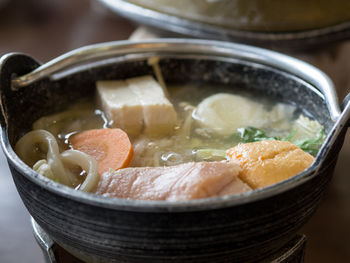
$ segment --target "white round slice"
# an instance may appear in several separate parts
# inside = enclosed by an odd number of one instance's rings
[[[229,135],[235,133],[238,128],[250,126],[261,127],[265,124],[268,118],[268,114],[262,105],[241,96],[223,93],[219,93],[211,96],[203,100],[194,111],[193,116],[203,128],[207,128],[216,133],[223,135]]]

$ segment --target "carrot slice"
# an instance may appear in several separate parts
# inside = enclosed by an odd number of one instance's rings
[[[81,151],[95,158],[98,164],[98,172],[100,175],[110,169],[116,170],[127,167],[131,160],[133,153],[132,145],[127,134],[123,130],[119,129],[94,129],[81,132],[70,137],[69,140],[73,148],[73,149]]]

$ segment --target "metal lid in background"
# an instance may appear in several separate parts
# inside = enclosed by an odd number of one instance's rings
[[[113,12],[141,24],[187,36],[245,43],[277,49],[300,50],[311,48],[344,39],[350,38],[350,13],[346,10],[350,10],[350,1],[344,0],[327,1],[323,0],[298,1],[290,0],[285,1],[267,0],[196,0],[192,1],[148,0],[97,0]]]

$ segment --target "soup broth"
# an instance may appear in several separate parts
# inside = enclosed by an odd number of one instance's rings
[[[15,149],[25,162],[38,172],[52,179],[84,191],[91,191],[113,197],[144,199],[180,200],[188,198],[201,198],[214,195],[236,194],[269,185],[299,173],[313,162],[313,158],[303,150],[315,155],[324,138],[322,125],[303,115],[302,110],[293,105],[278,101],[259,94],[242,91],[225,86],[191,84],[183,85],[171,85],[164,90],[151,77],[147,76],[123,81],[97,83],[97,87],[104,86],[107,100],[113,97],[122,104],[113,111],[104,104],[104,98],[98,93],[98,99],[87,99],[77,102],[65,111],[53,115],[42,117],[33,124],[33,130],[38,131],[39,135],[35,134],[25,142],[21,138]],[[104,160],[103,154],[110,152],[118,155],[124,148],[126,141],[130,141],[130,148],[119,165],[109,167],[109,162],[113,163],[114,159],[108,161],[103,170],[99,166]],[[102,149],[98,138],[95,143],[95,136],[104,136],[110,131],[126,138],[122,149],[118,138],[114,143],[101,139]],[[264,174],[277,173],[273,180],[263,178],[262,182],[257,174],[271,166],[277,168],[283,167],[287,172],[265,171]],[[95,149],[88,145],[72,143],[72,138],[77,138],[76,134],[84,139],[92,137]],[[146,89],[156,83],[158,95],[152,93],[147,99],[147,91],[133,85],[140,82]],[[134,122],[134,126],[124,126],[137,115],[141,108],[144,115],[142,123]],[[114,183],[120,180],[121,185],[130,179],[129,192]],[[265,165],[261,158],[272,158],[275,163]],[[176,184],[180,190],[187,189],[184,193],[173,196],[172,191],[177,191]],[[145,190],[154,187],[159,190],[150,190],[158,193],[152,196]],[[254,174],[250,175],[251,167],[255,167],[256,163],[265,167],[256,166]],[[93,131],[90,137],[83,136],[84,131]],[[140,96],[140,104],[135,103],[135,95]],[[246,149],[238,146],[246,143],[251,143]],[[32,144],[29,155],[26,144]],[[53,140],[57,140],[58,150],[56,150]],[[243,155],[246,160],[238,165]],[[297,166],[288,168],[289,162]],[[118,97],[114,92],[119,86]],[[160,124],[159,128],[148,127]],[[188,179],[183,179],[184,174],[188,174]],[[132,186],[137,181],[142,185]],[[113,128],[124,128],[119,132]],[[259,144],[262,141],[272,142]]]
[[[138,136],[129,136],[135,153],[130,166],[136,167],[141,166],[168,166],[192,161],[213,160],[221,160],[226,159],[224,151],[241,143],[238,132],[227,135],[216,134],[208,128],[202,127],[195,122],[194,111],[196,106],[204,99],[216,93],[232,93],[232,89],[224,86],[214,87],[209,85],[189,84],[186,85],[170,85],[168,88],[170,99],[174,106],[178,114],[178,123],[174,128],[173,134],[164,136],[156,135],[148,135],[142,134]],[[93,99],[85,100],[75,103],[71,108],[64,112],[42,118],[33,124],[33,129],[42,129],[47,130],[57,136],[61,150],[70,149],[69,138],[73,134],[86,130],[93,129],[110,128],[116,126],[112,121],[108,121],[104,113],[99,107]],[[261,96],[261,94],[255,94],[241,91],[238,95],[260,104],[267,114],[272,111],[280,115],[277,119],[275,116],[267,116],[266,122],[260,127],[269,132],[272,136],[287,137],[293,128],[293,124],[302,111],[292,105],[278,102],[273,99]],[[208,153],[212,151],[211,155]]]

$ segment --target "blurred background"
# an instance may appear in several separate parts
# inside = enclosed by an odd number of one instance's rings
[[[9,52],[20,52],[29,54],[41,62],[46,62],[55,57],[70,50],[86,45],[101,42],[128,39],[138,26],[131,22],[107,10],[96,1],[80,0],[0,0],[0,56]],[[350,262],[350,175],[350,136],[348,135],[340,155],[331,186],[317,212],[312,219],[300,232],[308,236],[305,263],[342,262]],[[44,261],[41,251],[33,236],[30,222],[30,218],[17,193],[2,152],[0,152],[0,262],[9,263],[25,262],[30,263],[43,263]],[[335,42],[323,45],[319,47],[301,51],[291,50],[283,50],[291,55],[298,57],[315,65],[327,73],[335,83],[340,101],[350,92],[350,41],[340,39]],[[268,47],[278,48],[277,44]]]

